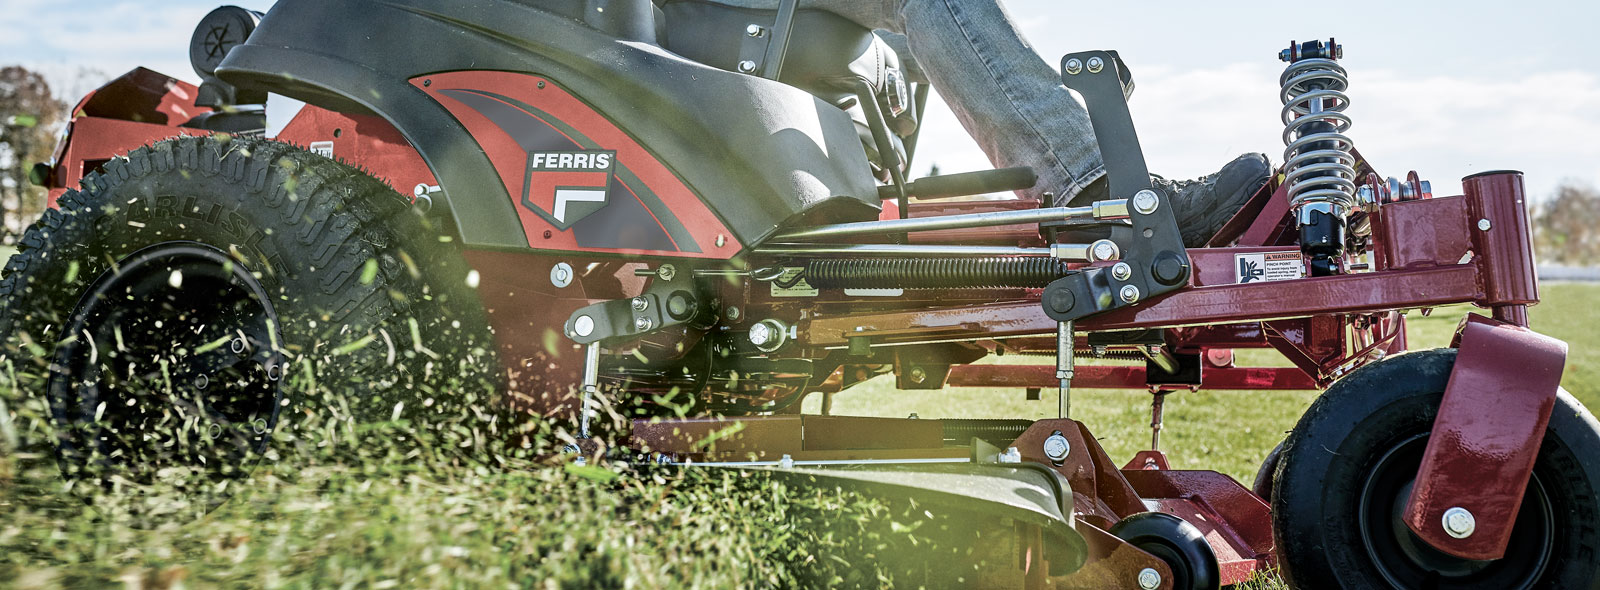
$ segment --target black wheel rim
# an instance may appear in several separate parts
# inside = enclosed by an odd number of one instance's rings
[[[276,424],[282,401],[280,384],[284,367],[279,345],[280,323],[270,297],[248,267],[215,248],[192,242],[172,242],[149,247],[120,260],[91,283],[68,317],[48,385],[58,425],[63,428],[60,449],[68,476],[110,483],[118,478],[144,484],[166,474],[185,482],[190,474],[205,474],[204,481],[243,477],[253,456],[263,452]]]
[[[1554,514],[1548,496],[1537,474],[1532,477],[1525,493],[1505,556],[1500,560],[1474,561],[1457,558],[1434,549],[1414,534],[1403,522],[1402,515],[1428,440],[1428,434],[1424,433],[1404,439],[1391,446],[1368,470],[1357,513],[1361,543],[1381,576],[1394,588],[1491,588],[1511,590],[1533,589],[1553,556]]]

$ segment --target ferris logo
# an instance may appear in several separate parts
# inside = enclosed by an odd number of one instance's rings
[[[528,164],[530,172],[544,170],[571,170],[604,171],[608,173],[612,170],[615,156],[615,151],[585,151],[581,152],[533,152],[529,154]]]
[[[616,152],[609,150],[589,150],[585,151],[551,151],[529,152],[522,199],[524,206],[540,214],[562,231],[575,223],[605,206],[616,164]]]

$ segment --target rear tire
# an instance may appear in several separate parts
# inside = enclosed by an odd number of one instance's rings
[[[158,478],[195,490],[244,477],[287,417],[316,415],[335,420],[471,420],[468,405],[494,388],[494,364],[483,311],[466,283],[469,270],[457,252],[396,191],[359,170],[278,142],[225,137],[177,138],[133,151],[86,178],[28,230],[0,280],[0,330],[28,390],[45,392],[56,431],[57,459],[65,474],[91,493],[108,488],[116,477],[147,484]],[[314,387],[333,396],[293,397]],[[208,510],[224,498],[211,498],[198,506]]]
[[[1560,391],[1504,559],[1468,562],[1434,550],[1408,530],[1399,519],[1457,355],[1453,348],[1403,354],[1362,368],[1336,383],[1308,409],[1284,444],[1271,501],[1282,574],[1294,589],[1348,588],[1441,590],[1475,588],[1503,590],[1558,588],[1575,590],[1600,588],[1600,508],[1596,494],[1600,480],[1600,428],[1593,416],[1565,391]]]

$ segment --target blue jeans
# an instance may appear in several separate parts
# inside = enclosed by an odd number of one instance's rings
[[[907,58],[931,82],[995,167],[1030,166],[1038,175],[1040,181],[1023,195],[1039,199],[1044,192],[1054,193],[1054,203],[1065,203],[1106,172],[1086,110],[1062,84],[1057,66],[1045,62],[1024,39],[998,0],[800,0],[799,7],[830,11],[866,27],[904,35],[904,44],[892,34],[885,37]],[[752,8],[776,9],[777,0],[711,0],[722,4]],[[805,39],[803,32],[797,34],[797,41]]]

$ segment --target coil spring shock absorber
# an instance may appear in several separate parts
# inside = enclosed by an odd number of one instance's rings
[[[1343,111],[1349,106],[1349,98],[1344,92],[1348,87],[1347,71],[1335,61],[1342,57],[1342,47],[1330,39],[1326,41],[1294,42],[1280,54],[1280,59],[1290,64],[1280,77],[1281,118],[1284,124],[1285,183],[1290,204],[1300,229],[1302,252],[1310,259],[1312,276],[1324,276],[1338,272],[1345,241],[1346,215],[1357,207],[1352,141],[1344,134],[1353,122]]]

